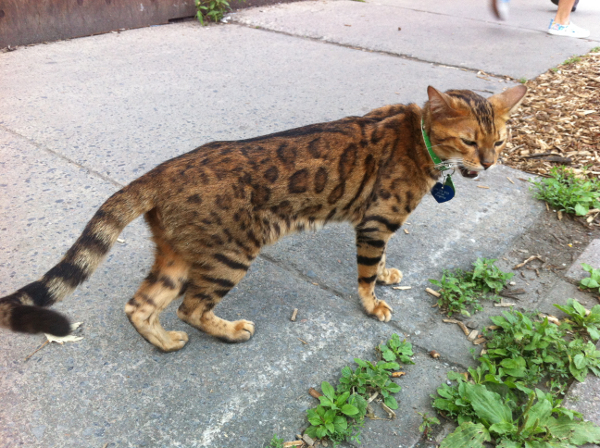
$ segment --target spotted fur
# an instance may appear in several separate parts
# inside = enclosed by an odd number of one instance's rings
[[[156,249],[154,265],[138,290],[126,304],[125,311],[132,324],[144,338],[164,351],[181,349],[189,339],[184,332],[165,331],[159,323],[159,314],[173,299],[184,296],[177,316],[194,327],[222,339],[233,342],[248,340],[254,334],[254,323],[244,320],[230,322],[215,316],[213,308],[241,280],[262,248],[289,233],[318,228],[330,222],[349,221],[356,229],[359,295],[366,312],[382,321],[390,321],[392,309],[386,302],[375,298],[374,283],[394,284],[401,280],[402,272],[385,266],[385,250],[388,242],[440,176],[424,146],[421,131],[422,119],[438,157],[474,171],[485,169],[494,164],[506,141],[505,122],[524,96],[526,88],[519,86],[487,99],[469,91],[455,90],[442,93],[429,86],[429,100],[422,109],[413,104],[381,107],[361,117],[351,117],[241,141],[208,143],[188,153],[163,163],[116,193],[103,204],[59,263],[38,280],[0,299],[0,326],[21,332],[66,335],[71,330],[66,317],[45,308],[61,300],[91,275],[109,251],[123,228],[142,213],[152,232]]]

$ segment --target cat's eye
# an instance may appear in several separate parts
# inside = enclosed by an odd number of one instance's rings
[[[501,146],[504,142],[504,140],[499,141],[495,142],[494,146],[497,147]]]
[[[468,139],[461,138],[462,142],[466,145],[470,146],[475,147],[477,146],[477,142],[470,140],[466,140]]]

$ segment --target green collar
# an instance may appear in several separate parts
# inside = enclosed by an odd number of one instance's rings
[[[431,143],[429,137],[426,132],[424,128],[424,120],[422,119],[421,123],[421,127],[423,139],[426,147],[433,162],[434,162],[435,168],[439,171],[445,171],[449,169],[448,167],[441,165],[442,163],[441,159],[435,153],[432,149]]]

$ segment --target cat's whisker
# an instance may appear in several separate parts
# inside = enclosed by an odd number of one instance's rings
[[[456,168],[462,163],[462,159],[458,158],[452,158],[445,160],[440,163],[435,165],[436,170],[437,169],[442,168]]]

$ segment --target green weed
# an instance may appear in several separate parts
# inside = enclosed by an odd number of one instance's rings
[[[487,344],[488,353],[479,359],[488,365],[490,371],[485,380],[494,380],[496,384],[506,383],[510,387],[515,388],[517,383],[523,387],[532,387],[541,381],[544,377],[548,377],[548,387],[558,392],[565,392],[570,378],[568,367],[570,362],[566,355],[568,347],[565,339],[567,328],[550,323],[547,318],[535,321],[535,313],[523,313],[516,311],[509,311],[500,316],[491,317],[492,322],[500,327],[499,331],[494,331]]]
[[[198,20],[203,26],[207,24],[206,22],[219,22],[231,8],[229,2],[226,0],[194,0],[195,2],[197,12],[196,16]]]
[[[358,366],[354,371],[347,366],[342,369],[342,376],[338,389],[338,393],[343,392],[355,391],[362,397],[367,398],[376,391],[384,397],[384,403],[391,409],[398,409],[398,402],[390,395],[400,391],[401,387],[391,380],[391,372],[400,368],[396,362],[389,362],[381,361],[374,363],[356,358],[354,360]]]
[[[479,300],[487,297],[493,300],[498,300],[497,294],[503,289],[507,282],[515,274],[505,273],[495,266],[496,259],[479,258],[473,263],[474,271],[465,271],[458,269],[452,271],[444,270],[441,280],[428,280],[433,284],[439,287],[439,292],[441,296],[438,301],[439,308],[450,316],[455,313],[468,316],[482,309]]]
[[[553,305],[568,315],[566,322],[569,326],[567,329],[577,331],[585,337],[589,336],[594,341],[600,340],[600,305],[595,305],[589,312],[576,300],[569,298],[565,306]],[[596,270],[598,274],[600,274],[600,270]]]
[[[351,439],[357,434],[357,427],[361,426],[366,412],[367,402],[363,398],[356,394],[352,394],[348,391],[344,392],[339,395],[335,393],[335,389],[327,382],[323,382],[321,386],[324,395],[319,397],[320,405],[313,409],[307,411],[308,420],[311,425],[306,431],[307,435],[313,438],[318,439],[328,438],[334,441],[334,446],[339,442]],[[354,421],[349,425],[347,417],[351,417]]]
[[[398,409],[398,403],[391,395],[400,391],[400,386],[391,380],[392,371],[399,369],[399,365],[395,362],[379,361],[375,363],[356,358],[355,362],[358,366],[354,370],[348,366],[343,367],[337,390],[328,381],[321,384],[323,396],[319,397],[320,403],[316,408],[307,410],[307,416],[311,426],[306,430],[306,434],[313,438],[318,439],[329,438],[335,446],[344,441],[354,441],[360,444],[360,434],[367,411],[368,399],[376,392],[383,397],[384,403],[391,409]],[[383,357],[392,361],[398,359],[405,363],[412,363],[410,358],[413,354],[411,344],[400,340],[398,335],[394,334],[388,342],[380,345],[378,349]]]
[[[398,334],[394,334],[387,344],[381,344],[378,348],[381,353],[383,359],[390,362],[397,361],[404,364],[415,364],[411,359],[413,355],[412,344],[404,340],[400,341]]]
[[[592,291],[596,291],[600,293],[600,269],[594,269],[591,265],[583,263],[582,266],[584,270],[590,274],[590,276],[585,278],[581,280],[580,285],[581,288],[591,289]]]
[[[565,60],[561,65],[565,65],[564,66],[579,62],[581,61],[581,58],[578,56],[572,56],[572,57]]]
[[[525,84],[528,80],[527,78],[523,77],[519,78],[518,80],[521,84]]]
[[[496,259],[491,259],[479,258],[472,264],[475,268],[472,273],[471,279],[474,281],[476,288],[484,293],[493,293],[497,294],[501,292],[506,284],[514,275],[513,273],[505,273],[495,266]]]
[[[546,201],[552,208],[579,216],[585,216],[590,209],[600,208],[600,181],[578,178],[570,169],[562,167],[553,167],[550,172],[550,178],[544,178],[538,181],[531,181],[538,191],[535,193],[535,197]]]
[[[542,448],[577,446],[587,443],[600,443],[600,428],[582,420],[582,415],[561,406],[562,400],[556,397],[558,393],[564,393],[572,378],[582,382],[589,372],[600,377],[600,353],[591,341],[586,341],[573,331],[574,327],[583,329],[586,316],[588,327],[599,329],[595,317],[589,318],[583,308],[577,301],[570,299],[566,306],[556,306],[569,315],[569,320],[559,325],[550,323],[547,318],[539,319],[535,313],[522,313],[512,310],[490,318],[498,328],[488,338],[487,353],[479,358],[479,367],[468,369],[468,375],[449,371],[448,379],[457,383],[451,386],[443,383],[434,397],[433,406],[446,416],[457,421],[459,427],[442,442],[441,448],[480,447],[486,442],[494,440],[498,447],[507,448],[537,447]],[[546,393],[536,388],[544,379],[550,392]]]
[[[482,447],[484,442],[490,442],[493,438],[499,448],[542,447],[546,448],[575,446],[587,443],[598,443],[600,439],[600,428],[589,422],[584,422],[579,413],[566,409],[560,405],[561,401],[538,389],[527,394],[527,399],[518,405],[508,397],[489,389],[486,385],[469,383],[462,378],[457,388],[458,401],[467,405],[473,410],[474,417],[463,421],[456,430],[442,441],[440,448]]]
[[[280,438],[278,438],[276,434],[274,434],[272,439],[271,439],[270,443],[267,448],[283,448],[284,439]]]

